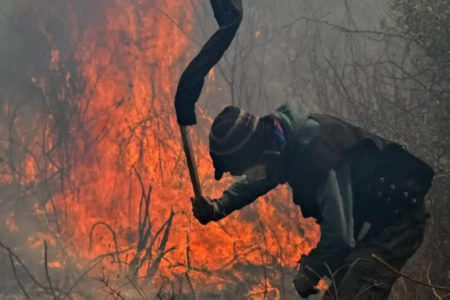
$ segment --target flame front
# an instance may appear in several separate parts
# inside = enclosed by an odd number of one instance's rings
[[[65,131],[71,138],[64,141],[64,135],[53,137],[46,147],[57,144],[67,146],[66,157],[70,164],[61,189],[53,194],[53,200],[45,203],[45,213],[36,208],[36,214],[57,214],[59,228],[53,228],[73,258],[92,260],[109,253],[103,264],[107,269],[124,271],[134,266],[141,277],[150,276],[155,280],[189,272],[196,290],[206,293],[231,290],[239,294],[238,288],[246,298],[280,297],[285,269],[293,267],[301,254],[309,251],[318,239],[317,230],[312,223],[301,220],[298,208],[290,200],[290,192],[286,187],[282,187],[261,198],[250,207],[219,222],[201,226],[192,216],[190,199],[192,191],[182,149],[173,106],[173,97],[177,81],[185,64],[195,53],[190,37],[195,23],[192,5],[183,2],[158,0],[146,1],[115,0],[98,10],[97,19],[87,21],[75,13],[71,13],[72,37],[75,46],[74,59],[81,64],[77,70],[85,84],[78,83],[71,109],[76,112],[76,117],[64,113],[62,118],[53,117],[46,122],[53,126],[69,123]],[[201,181],[206,194],[218,197],[227,185],[213,182],[213,171],[204,137],[205,128],[195,128],[194,143]],[[59,98],[68,94],[74,86],[75,74],[63,70],[61,50],[56,48],[51,50],[51,71],[62,73],[64,85],[57,94]],[[35,161],[30,159],[25,162],[24,184],[32,182],[39,171]],[[40,247],[44,239],[55,242],[53,236],[39,233],[29,240],[30,247]],[[50,82],[34,77],[34,81],[50,99]],[[150,199],[150,222],[144,221],[146,199]],[[8,220],[10,231],[18,231],[13,213]],[[139,244],[147,228],[149,232],[148,242],[143,246]],[[54,267],[61,268],[62,262],[51,262]],[[203,114],[202,118],[209,122],[211,117]],[[147,252],[153,238],[154,244],[152,250]],[[2,180],[8,180],[9,176],[3,175]],[[73,7],[77,1],[68,1]]]

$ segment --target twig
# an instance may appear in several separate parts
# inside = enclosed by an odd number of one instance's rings
[[[152,5],[153,8],[158,12],[168,19],[185,37],[190,41],[192,41],[195,45],[200,46],[202,45],[197,41],[192,38],[191,35],[186,32],[181,25],[176,22],[175,19],[166,12],[155,5]]]
[[[120,254],[118,247],[116,234],[112,227],[106,223],[101,221],[99,221],[92,226],[89,237],[89,249],[93,248],[92,247],[93,232],[96,226],[98,225],[102,225],[106,227],[111,233],[112,234],[115,247],[117,260],[119,265],[119,271],[121,272],[122,270],[120,257],[119,252]]]
[[[57,299],[56,295],[55,294],[49,274],[48,269],[48,265],[47,248],[47,244],[45,239],[44,242],[44,261],[45,273],[47,281],[49,285],[50,290],[53,297],[53,299]]]
[[[450,173],[445,173],[443,174],[438,174],[433,177],[435,178],[441,178],[450,176]]]
[[[109,284],[109,277],[103,272],[102,276],[100,276],[94,277],[94,279],[102,283],[104,286],[103,288],[108,290],[106,292],[111,295],[114,299],[118,299],[125,300],[125,298],[121,295],[120,291],[113,287]]]
[[[186,233],[186,264],[185,268],[186,268],[185,272],[185,276],[186,278],[192,293],[192,299],[196,300],[196,296],[194,288],[189,275],[191,269],[190,250],[191,252],[190,245],[190,233],[191,225],[192,221],[190,216],[189,218],[189,225],[188,229]]]
[[[102,262],[103,258],[107,257],[105,256],[95,262],[84,271],[72,285],[68,290],[67,293],[68,294],[70,295],[71,292],[78,284],[90,270],[91,270],[101,262]]]
[[[330,297],[334,297],[331,299],[338,299],[338,287],[335,278],[335,274],[337,271],[338,273],[339,269],[335,271],[336,272],[334,274],[328,264],[325,264],[326,267],[329,273],[331,282],[331,290],[332,288],[331,292],[329,287],[327,292],[330,294]],[[335,294],[333,295],[331,295],[331,293]]]
[[[321,25],[324,25],[333,29],[343,32],[351,34],[364,34],[368,35],[386,37],[397,38],[405,40],[411,40],[409,37],[402,35],[388,32],[371,30],[351,29],[346,27],[331,23],[325,20],[311,18],[304,16],[302,16],[274,30],[275,31],[286,28],[293,25],[295,23],[302,21],[314,23]]]
[[[9,257],[13,271],[14,275],[19,286],[25,296],[28,300],[32,300],[31,299],[27,293],[18,276],[16,270],[14,263],[13,255],[10,250],[9,252],[8,250]]]
[[[141,238],[144,237],[143,239],[146,240],[147,235],[151,232],[151,224],[149,218],[149,208],[151,197],[152,186],[149,186],[147,193],[142,179],[140,175],[135,166],[133,168],[140,184],[141,188],[141,198],[139,206],[138,229],[139,236],[138,251],[140,251]],[[145,214],[142,219],[142,210],[143,200],[145,200]],[[145,247],[146,241],[142,247],[142,249]],[[145,234],[143,233],[145,229]],[[148,229],[145,228],[148,227]]]
[[[48,290],[49,289],[42,284],[33,276],[25,265],[22,261],[10,248],[6,246],[0,241],[0,247],[1,247],[8,251],[9,255],[13,257],[24,269],[26,273],[35,284],[39,287],[44,290]]]
[[[265,233],[263,224],[260,217],[258,217],[258,228],[263,238],[265,249],[266,250],[260,249],[260,253],[263,267],[264,281],[264,286],[263,299],[267,299],[268,289],[268,277],[267,272],[266,261],[265,259],[268,254],[268,250],[267,239]]]
[[[164,283],[162,283],[158,290],[158,291],[155,296],[154,299],[154,300],[158,299],[162,299],[161,295],[162,293],[162,291],[164,287]]]
[[[138,220],[138,239],[136,253],[134,257],[129,264],[129,269],[131,273],[132,271],[134,277],[138,277],[137,276],[138,271],[146,260],[147,258],[151,258],[151,254],[147,250],[142,259],[140,256],[141,252],[145,249],[149,239],[153,239],[152,234],[152,225],[150,217],[150,204],[152,188],[150,184],[147,191],[140,175],[135,166],[132,166],[138,179],[139,183],[141,187],[141,197],[139,205]],[[156,239],[156,236],[153,238]]]
[[[143,300],[148,299],[148,297],[145,292],[139,285],[135,280],[135,279],[128,275],[126,275],[126,277],[130,283],[133,287],[138,293]]]
[[[32,43],[28,40],[22,30],[9,18],[4,11],[0,9],[0,13],[11,27],[12,29],[16,31],[24,42],[32,49],[34,48]]]
[[[97,261],[100,261],[107,257],[112,257],[112,259],[115,259],[115,255],[118,253],[116,251],[112,252],[109,252],[99,255],[90,261],[93,263],[97,264]],[[123,249],[118,252],[119,254],[123,254],[132,250],[134,249],[132,247],[128,247],[130,248]]]
[[[171,210],[168,220],[163,224],[158,232],[153,239],[147,251],[149,255],[152,253],[152,249],[156,240],[158,236],[163,230],[165,228],[162,238],[157,251],[158,255],[150,266],[150,260],[149,262],[149,266],[147,270],[147,277],[151,278],[159,267],[161,260],[167,252],[174,251],[175,247],[165,250],[168,241],[171,228],[174,215],[176,215],[172,209]]]
[[[17,261],[21,267],[22,266],[25,272],[35,285],[36,285],[44,291],[47,292],[51,289],[47,287],[38,281],[31,273],[23,262],[18,255],[14,253],[11,249],[5,245],[0,241],[0,247],[6,249],[4,250],[8,251],[9,255]],[[62,294],[71,299],[73,299],[67,292],[57,289],[56,291]],[[12,269],[15,270],[15,268]]]
[[[425,283],[414,278],[397,270],[382,259],[376,255],[372,253],[371,256],[386,267],[391,271],[396,274],[405,278],[417,284],[434,289],[442,290],[445,291],[450,292],[450,288],[449,287],[441,286]]]
[[[449,294],[442,296],[439,295],[434,287],[432,287],[432,289],[433,293],[438,300],[448,299],[450,296],[450,294]],[[430,277],[431,261],[427,269],[427,278],[428,284],[432,285]]]

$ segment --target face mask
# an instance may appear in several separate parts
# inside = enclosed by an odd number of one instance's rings
[[[261,180],[267,178],[267,168],[265,164],[260,164],[250,168],[245,171],[244,171],[243,175],[252,180]]]

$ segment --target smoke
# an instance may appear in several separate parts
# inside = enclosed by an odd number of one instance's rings
[[[294,298],[290,276],[299,257],[310,250],[318,240],[317,226],[310,220],[302,220],[300,210],[292,202],[288,187],[282,187],[222,221],[202,227],[191,217],[189,197],[192,193],[179,140],[173,107],[174,88],[184,66],[216,28],[208,1],[146,1],[124,0],[106,1],[68,0],[60,1],[2,0],[0,14],[0,221],[0,240],[5,247],[0,252],[0,295],[22,296],[21,283],[32,299],[51,297],[55,291],[61,297],[70,292],[77,297],[119,296],[180,295],[187,298]],[[218,198],[231,180],[221,183],[214,182],[206,139],[212,119],[227,104],[237,105],[261,115],[268,114],[288,99],[297,98],[314,111],[336,115],[393,140],[404,142],[416,153],[435,166],[440,174],[448,173],[448,104],[435,93],[426,76],[417,69],[414,60],[422,51],[396,31],[395,16],[385,1],[340,1],[254,0],[244,2],[244,20],[235,40],[223,59],[209,75],[197,111],[199,123],[194,129],[194,142],[203,190],[209,195]],[[447,178],[436,182],[430,206],[435,212],[445,211],[439,203],[449,186]],[[44,259],[44,240],[48,246],[46,266]],[[16,275],[11,265],[10,252],[16,269]],[[39,280],[37,285],[26,270]],[[413,264],[423,267],[418,258]],[[137,273],[141,278],[128,277]]]

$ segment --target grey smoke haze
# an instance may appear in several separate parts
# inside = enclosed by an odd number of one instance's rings
[[[405,32],[394,22],[398,12],[392,12],[387,1],[371,0],[244,0],[244,19],[237,36],[224,58],[214,69],[214,78],[207,81],[198,105],[213,117],[226,105],[232,104],[243,107],[254,113],[266,114],[290,98],[299,98],[314,111],[336,115],[390,139],[404,143],[416,154],[434,166],[438,175],[427,204],[431,217],[425,242],[404,271],[424,281],[429,263],[432,282],[448,285],[449,255],[449,229],[450,161],[449,147],[450,111],[449,86],[439,81],[439,76],[432,76],[435,65],[411,39],[401,37]],[[75,151],[69,124],[82,131],[90,129],[77,118],[81,110],[78,106],[81,96],[76,93],[85,89],[86,83],[76,67],[80,60],[73,54],[80,41],[72,39],[71,16],[76,19],[79,32],[104,21],[104,12],[108,7],[108,1],[0,0],[0,241],[14,249],[33,273],[45,283],[45,276],[42,266],[42,248],[27,249],[28,238],[36,231],[45,232],[51,228],[57,231],[64,219],[64,214],[46,219],[51,225],[45,223],[43,217],[35,215],[36,206],[41,208],[51,202],[52,194],[66,187],[70,167],[74,167],[69,155]],[[65,170],[45,175],[47,181],[29,185],[24,183],[24,161],[29,155],[28,148],[40,143],[41,131],[35,125],[48,123],[64,150],[54,164],[68,166]],[[186,8],[194,4],[193,32],[189,34],[189,54],[194,53],[216,28],[208,1],[186,1]],[[52,48],[61,50],[72,73],[71,98],[63,103],[56,100],[65,76],[59,77],[49,71]],[[0,299],[4,295],[22,295],[11,267],[8,252],[0,249]],[[392,299],[428,299],[431,292],[400,279],[394,290]],[[289,279],[283,279],[279,287],[282,299],[290,299],[294,292]],[[34,79],[41,77],[50,79],[48,92],[55,97],[46,99]],[[229,287],[233,297],[242,298],[245,293],[245,285],[237,284]],[[197,130],[206,143],[209,121],[201,120]],[[257,212],[256,207],[249,206],[236,218],[251,219]],[[173,19],[169,12],[154,10],[155,16],[162,14],[183,29],[183,19]],[[58,275],[62,285],[73,280],[71,272]],[[11,232],[6,225],[11,222],[13,215],[20,232]],[[32,285],[23,270],[19,269],[18,274],[32,291]],[[268,270],[255,267],[247,271],[260,275]],[[191,57],[180,57],[179,66],[180,70]],[[56,255],[58,245],[50,245],[49,256]],[[276,265],[268,267],[274,274],[285,268]],[[49,295],[41,291],[35,297],[44,299]],[[43,29],[49,30],[52,41],[47,40]],[[54,152],[49,151],[42,157],[53,158]],[[13,180],[6,183],[1,179],[12,175]],[[203,283],[196,282],[194,287],[201,287]],[[129,0],[130,5],[135,4],[140,1]],[[92,289],[91,283],[82,283]]]

